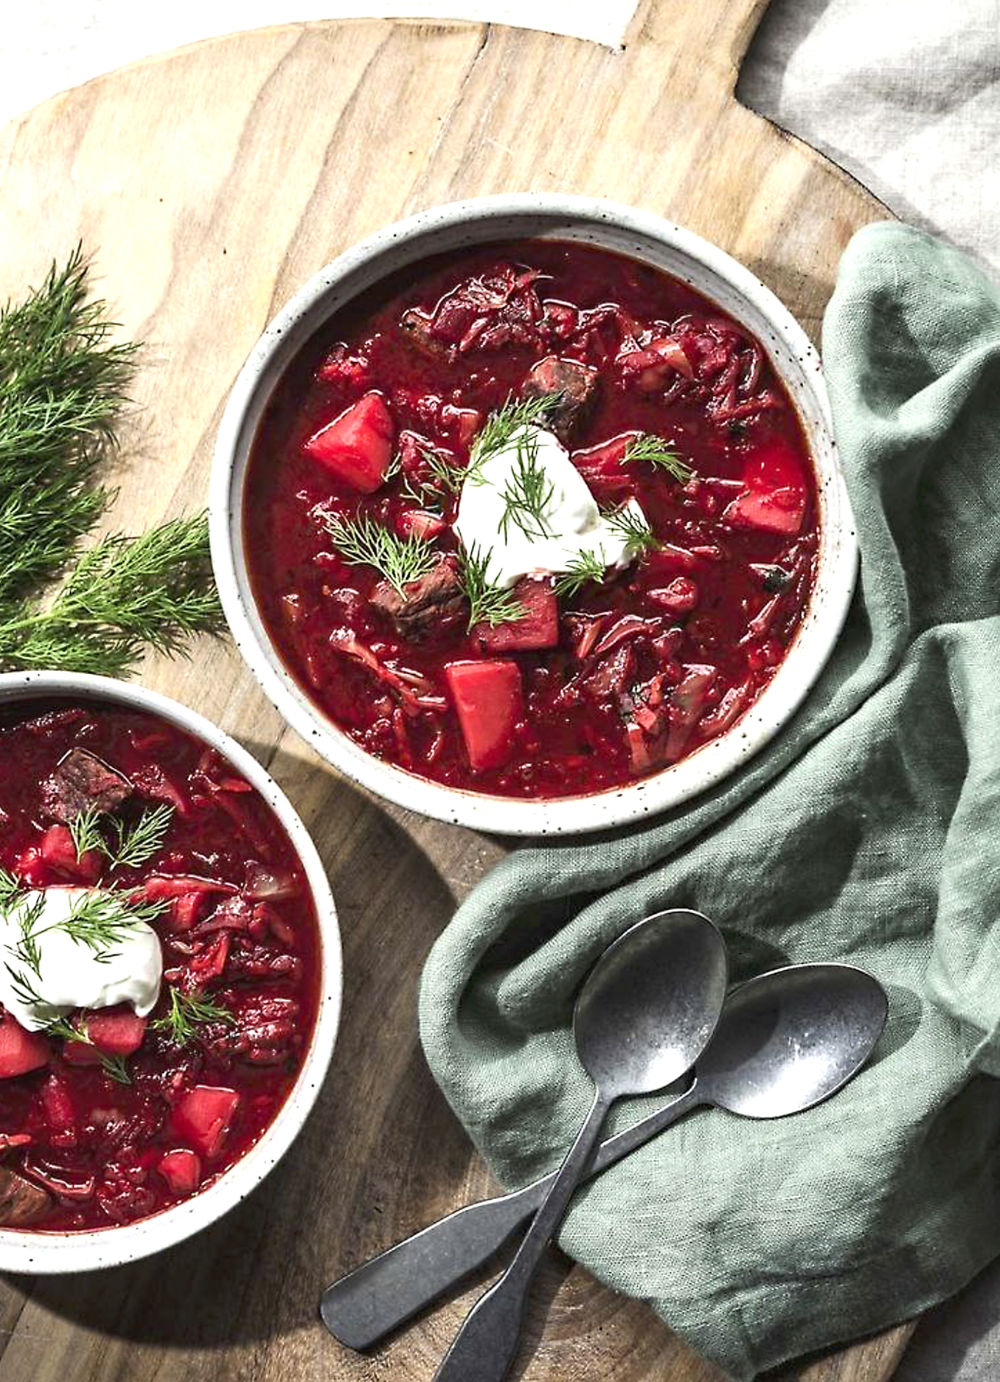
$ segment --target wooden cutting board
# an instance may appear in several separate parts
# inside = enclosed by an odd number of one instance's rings
[[[886,211],[838,168],[736,103],[735,74],[765,0],[643,0],[623,51],[527,31],[460,23],[364,22],[288,26],[218,39],[108,75],[56,98],[0,131],[0,297],[19,294],[79,240],[94,254],[97,282],[127,334],[145,342],[113,521],[131,528],[205,503],[212,441],[225,396],[249,348],[275,309],[316,269],[372,229],[434,202],[504,190],[559,190],[604,195],[656,210],[716,241],[751,267],[816,335],[839,255],[853,231]],[[201,1382],[367,1382],[429,1378],[471,1297],[450,1303],[369,1360],[340,1349],[315,1321],[319,1288],[363,1257],[489,1188],[489,1178],[429,1077],[416,1039],[415,986],[425,954],[459,899],[501,853],[502,843],[384,807],[335,777],[282,724],[229,646],[204,643],[189,664],[148,666],[147,683],[196,707],[239,737],[273,771],[315,835],[338,900],[345,944],[346,1006],[332,1073],[304,1135],[265,1186],[220,1224],[169,1253],[131,1267],[67,1279],[0,1279],[0,1382]],[[621,1382],[710,1382],[720,1375],[683,1346],[643,1305],[614,1296],[565,1260],[554,1260],[531,1320],[523,1376],[531,1382],[614,1378]],[[880,1382],[891,1374],[908,1335],[899,1330],[787,1374],[811,1382]]]

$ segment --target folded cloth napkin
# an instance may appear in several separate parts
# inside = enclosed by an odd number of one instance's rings
[[[835,1099],[800,1116],[756,1123],[713,1110],[696,1113],[599,1178],[578,1196],[559,1236],[560,1245],[608,1285],[649,1302],[670,1326],[734,1377],[747,1378],[786,1359],[888,1326],[953,1293],[1000,1250],[1000,1089],[987,1077],[1000,1075],[1000,298],[967,257],[915,229],[881,223],[859,232],[846,251],[824,325],[825,370],[863,554],[858,591],[837,650],[802,710],[764,752],[712,792],[640,829],[518,850],[477,887],[430,952],[421,989],[421,1035],[432,1071],[471,1136],[505,1186],[518,1185],[557,1165],[583,1117],[592,1091],[573,1053],[569,1024],[575,990],[602,948],[642,915],[671,905],[701,908],[725,930],[736,980],[786,961],[842,958],[869,968],[891,993],[890,1024],[870,1066]],[[624,1126],[654,1105],[647,1100],[619,1107],[613,1126]]]

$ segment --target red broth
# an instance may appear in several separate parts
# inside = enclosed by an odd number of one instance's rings
[[[117,1061],[117,1079],[100,1063],[97,1047],[34,1033],[25,1044],[23,1030],[4,1012],[0,1032],[0,1076],[18,1065],[26,1043],[38,1063],[29,1071],[0,1077],[0,1222],[9,1227],[62,1231],[101,1228],[145,1218],[213,1183],[262,1137],[294,1085],[316,1019],[319,981],[319,928],[307,881],[292,845],[268,804],[213,749],[155,716],[112,705],[60,701],[17,705],[0,713],[0,866],[31,887],[109,885],[108,864],[97,852],[78,859],[64,820],[82,803],[53,793],[51,781],[68,754],[82,750],[127,779],[132,790],[114,813],[126,826],[160,804],[174,807],[162,846],[145,864],[114,870],[113,885],[161,900],[165,909],[151,923],[161,942],[164,972],[159,1002],[142,1030],[138,1049]],[[179,1047],[162,1024],[173,990],[201,996],[233,1018],[195,1024],[191,1041]],[[111,1023],[135,1031],[133,1010],[123,1007],[73,1015],[74,1025],[90,1025],[95,1044]]]
[[[677,761],[728,729],[761,694],[797,633],[814,579],[818,532],[815,474],[796,409],[758,341],[712,303],[677,279],[632,259],[581,244],[547,240],[486,245],[426,260],[387,280],[339,311],[301,352],[278,385],[254,442],[246,488],[245,537],[255,598],[271,638],[289,669],[330,719],[370,754],[448,786],[523,798],[550,798],[614,788]],[[596,398],[575,419],[568,442],[573,460],[602,507],[637,497],[661,546],[618,575],[551,602],[551,583],[531,586],[553,618],[550,646],[526,648],[491,639],[453,614],[402,625],[380,595],[380,573],[346,561],[328,536],[329,517],[366,515],[401,535],[417,531],[453,564],[456,496],[427,487],[427,449],[453,467],[468,464],[470,443],[487,415],[524,390],[531,368],[551,358],[593,371]],[[507,723],[483,750],[457,713],[465,691],[448,667],[478,660],[505,666],[468,691]],[[317,459],[317,434],[360,402],[370,450],[339,471]],[[638,432],[666,439],[695,473],[685,484],[650,463],[622,459],[625,443]]]

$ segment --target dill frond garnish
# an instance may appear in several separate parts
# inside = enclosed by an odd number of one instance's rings
[[[149,861],[162,848],[166,834],[174,815],[174,806],[163,804],[154,808],[145,808],[131,827],[116,817],[112,817],[111,824],[116,837],[116,848],[109,852],[112,870],[121,867],[135,868]]]
[[[94,1046],[85,1026],[75,1024],[65,1017],[56,1017],[46,1023],[42,1030],[46,1036],[68,1042]],[[99,1062],[105,1074],[118,1083],[129,1086],[132,1082],[127,1065],[127,1058],[123,1055],[111,1055],[101,1052],[99,1056]]]
[[[151,1025],[154,1030],[163,1031],[174,1046],[183,1047],[190,1044],[197,1035],[197,1029],[200,1025],[221,1022],[231,1025],[237,1020],[230,1010],[214,1002],[198,990],[186,994],[176,987],[170,987],[170,1008],[167,1013],[153,1021]]]
[[[454,463],[438,452],[427,447],[421,447],[420,453],[426,469],[427,479],[418,479],[408,476],[402,488],[402,493],[425,509],[440,513],[450,497],[460,492],[468,473],[468,468]]]
[[[134,823],[129,824],[113,814],[103,813],[92,807],[73,818],[68,825],[78,860],[87,852],[98,851],[110,861],[112,871],[120,867],[137,867],[150,859],[162,848],[167,831],[174,814],[174,806],[163,804],[154,808],[145,808]],[[110,846],[104,832],[105,827],[115,836],[115,844]]]
[[[95,851],[106,853],[107,847],[101,829],[101,823],[105,818],[103,813],[95,807],[91,807],[77,814],[68,824],[68,826],[78,861],[86,854]]]
[[[633,507],[627,505],[620,508],[604,512],[602,515],[607,525],[617,532],[633,554],[637,555],[658,548],[660,544],[646,518]]]
[[[688,484],[694,473],[693,468],[679,456],[673,448],[675,444],[652,433],[640,433],[627,443],[623,458],[626,463],[633,461],[647,463],[670,474],[679,484]]]
[[[491,628],[523,618],[526,612],[523,605],[510,590],[491,582],[488,575],[488,569],[492,548],[484,553],[474,544],[468,549],[462,549],[459,554],[459,576],[463,591],[469,602],[468,630],[480,623],[486,623]]]
[[[366,514],[350,517],[317,509],[317,513],[331,541],[341,555],[351,564],[371,566],[379,572],[400,595],[404,594],[405,585],[429,573],[437,563],[438,555],[428,541],[415,535],[402,538]]]
[[[575,554],[564,573],[557,577],[555,588],[557,595],[567,597],[575,596],[588,582],[599,583],[604,579],[606,564],[602,553],[588,549]]]
[[[112,533],[79,559],[77,546],[108,509],[115,495],[96,480],[100,467],[117,449],[116,430],[126,403],[137,346],[115,341],[116,325],[108,319],[105,303],[87,297],[87,266],[79,247],[61,270],[54,265],[42,286],[20,303],[0,308],[0,669],[40,667],[124,676],[135,670],[148,644],[166,653],[181,652],[192,634],[222,628],[221,613],[211,579],[206,516],[176,520],[135,538]],[[61,575],[66,581],[51,600],[43,601],[44,587]]]
[[[92,891],[85,893],[73,901],[69,912],[64,918],[33,931],[33,939],[53,930],[62,931],[72,939],[90,949],[98,962],[105,963],[113,957],[122,941],[142,923],[149,923],[163,911],[166,904],[162,901],[133,903],[125,893]]]
[[[514,434],[521,429],[536,426],[544,426],[563,399],[563,394],[559,392],[519,400],[510,395],[503,405],[490,414],[473,440],[471,451],[469,470],[472,480],[481,480],[481,467],[491,456],[506,448]]]
[[[543,539],[556,536],[546,514],[554,493],[554,483],[549,479],[538,461],[538,435],[525,429],[515,434],[516,458],[501,496],[505,507],[498,526],[506,542],[509,535],[509,525],[513,523],[529,538]]]
[[[10,908],[19,901],[27,890],[24,881],[5,869],[0,868],[0,914],[5,915],[9,912]]]

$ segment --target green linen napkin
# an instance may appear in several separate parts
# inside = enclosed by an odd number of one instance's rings
[[[952,1293],[1000,1251],[1000,1091],[990,1080],[1000,1065],[1000,296],[965,256],[915,229],[882,223],[859,232],[846,251],[824,326],[825,368],[863,555],[859,587],[844,634],[822,678],[794,720],[756,760],[693,804],[621,834],[524,848],[505,860],[472,894],[430,952],[421,988],[421,1031],[429,1064],[449,1101],[503,1184],[515,1187],[556,1165],[584,1116],[591,1093],[572,1051],[569,1024],[573,995],[594,958],[622,930],[648,912],[675,905],[697,907],[721,923],[737,979],[786,961],[844,958],[870,969],[891,992],[891,1021],[873,1062],[838,1098],[794,1119],[758,1124],[713,1110],[696,1113],[593,1182],[577,1199],[559,1238],[563,1248],[610,1286],[643,1299],[695,1347],[737,1378],[899,1321]],[[620,1107],[619,1128],[654,1105]]]

